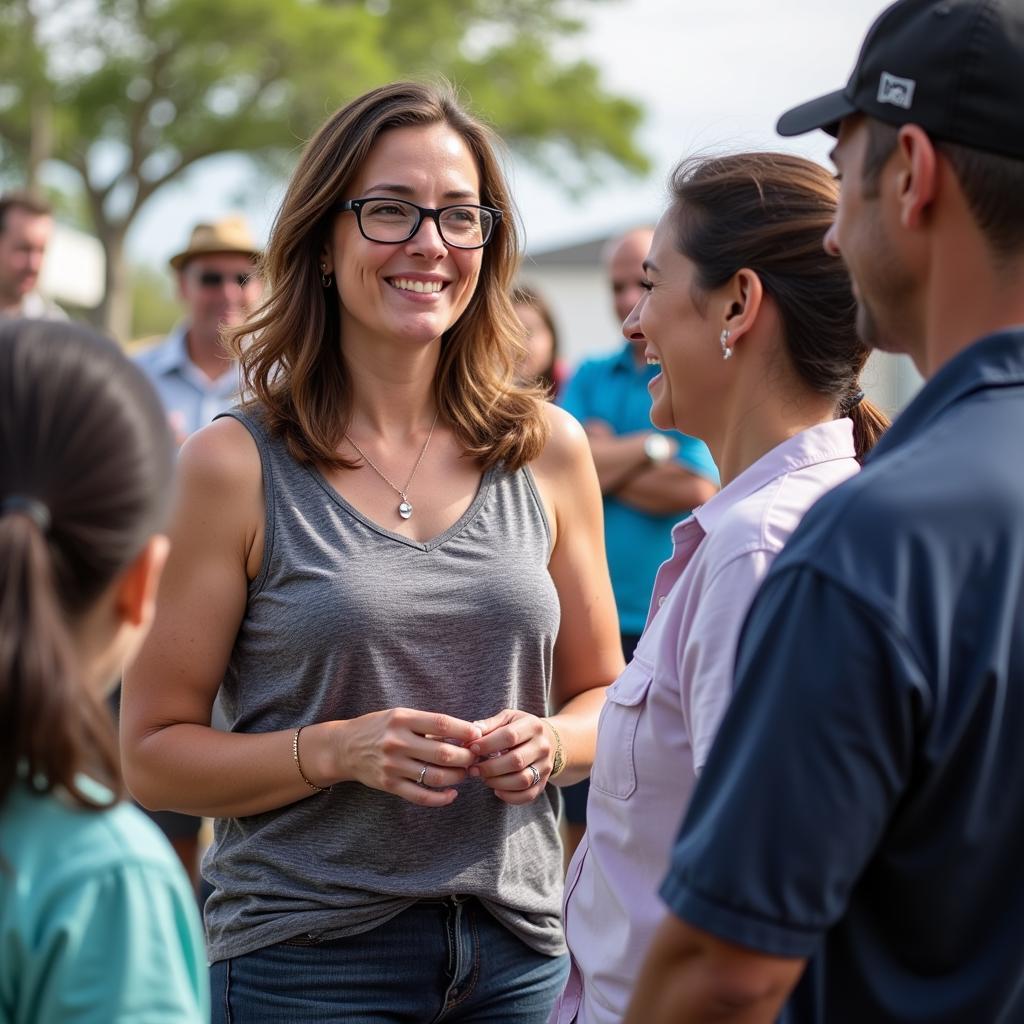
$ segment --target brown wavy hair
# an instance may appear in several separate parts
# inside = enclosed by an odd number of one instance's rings
[[[163,526],[173,478],[172,444],[162,404],[148,381],[112,342],[81,326],[47,321],[13,321],[0,325],[0,805],[20,776],[39,794],[62,788],[82,807],[102,806],[78,786],[81,772],[107,785],[117,797],[123,793],[112,719],[100,696],[83,685],[71,632],[77,622]]]
[[[887,415],[861,395],[860,375],[871,349],[857,337],[856,304],[846,269],[839,259],[825,254],[823,237],[835,218],[839,187],[826,169],[804,158],[780,153],[747,153],[683,161],[673,172],[671,182],[677,249],[697,266],[696,287],[702,294],[723,286],[743,267],[754,271],[780,311],[788,358],[802,380],[815,392],[835,399],[837,415],[852,418],[857,456],[862,460],[889,426]]]
[[[465,453],[478,459],[484,468],[500,462],[513,471],[538,456],[548,434],[541,390],[516,383],[521,329],[508,298],[519,259],[514,207],[495,153],[496,136],[462,108],[450,86],[401,81],[372,90],[335,112],[306,146],[287,189],[261,265],[269,287],[267,299],[248,322],[225,336],[240,361],[248,399],[262,404],[271,429],[283,435],[294,458],[347,469],[358,465],[337,452],[351,415],[351,381],[340,351],[340,308],[336,290],[322,287],[318,265],[341,201],[381,134],[393,128],[445,124],[459,134],[473,155],[480,174],[480,202],[503,212],[483,253],[480,280],[465,312],[443,336],[434,387],[438,409],[453,429]]]

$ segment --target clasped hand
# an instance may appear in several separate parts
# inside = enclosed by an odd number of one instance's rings
[[[401,708],[367,714],[351,722],[346,746],[352,769],[349,776],[367,786],[387,792],[420,806],[443,807],[457,799],[457,785],[469,778],[479,779],[505,803],[516,805],[530,803],[542,793],[552,767],[553,749],[551,737],[540,718],[515,709],[505,709],[487,720],[468,722],[446,715]]]

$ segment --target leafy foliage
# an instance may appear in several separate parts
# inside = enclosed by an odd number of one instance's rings
[[[0,0],[0,140],[0,159],[31,177],[47,159],[73,168],[81,180],[96,233],[108,250],[108,292],[126,296],[121,264],[124,233],[149,196],[201,159],[224,151],[276,157],[293,154],[328,113],[362,91],[395,78],[443,74],[459,86],[473,108],[493,123],[511,146],[548,168],[556,181],[569,188],[590,184],[610,165],[640,172],[648,166],[634,139],[643,113],[633,101],[607,93],[595,67],[583,61],[559,62],[551,49],[581,28],[566,12],[567,0],[362,0],[16,0]],[[114,295],[102,312],[108,326],[123,327],[109,308]]]

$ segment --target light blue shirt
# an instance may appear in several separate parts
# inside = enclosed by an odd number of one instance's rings
[[[139,354],[134,361],[144,371],[156,388],[174,429],[188,435],[209,424],[216,416],[237,404],[240,387],[240,379],[237,367],[233,367],[214,380],[210,380],[189,358],[186,342],[188,324],[179,324],[163,341]]]
[[[176,856],[155,825],[127,802],[99,811],[85,810],[56,794],[35,795],[19,780],[0,810],[0,1024],[198,1024],[209,1020],[208,972],[195,896]],[[87,778],[79,782],[96,799],[110,799],[110,793]]]

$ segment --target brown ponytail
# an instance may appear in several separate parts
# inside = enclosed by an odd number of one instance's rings
[[[838,194],[835,182],[825,169],[804,158],[780,153],[750,153],[683,161],[671,175],[677,249],[697,265],[697,287],[705,293],[726,284],[740,268],[754,271],[780,311],[789,360],[809,388],[834,400],[837,416],[850,415],[854,422],[854,437],[858,459],[862,459],[889,425],[880,409],[861,399],[859,377],[870,350],[856,335],[856,305],[846,270],[840,260],[824,253],[823,237],[834,219]]]
[[[172,475],[172,449],[162,407],[151,386],[113,343],[79,326],[40,321],[0,324],[0,806],[19,779],[39,793],[61,787],[82,806],[97,807],[96,801],[78,786],[84,772],[121,794],[114,728],[99,696],[83,685],[71,635],[76,622],[162,527]]]

